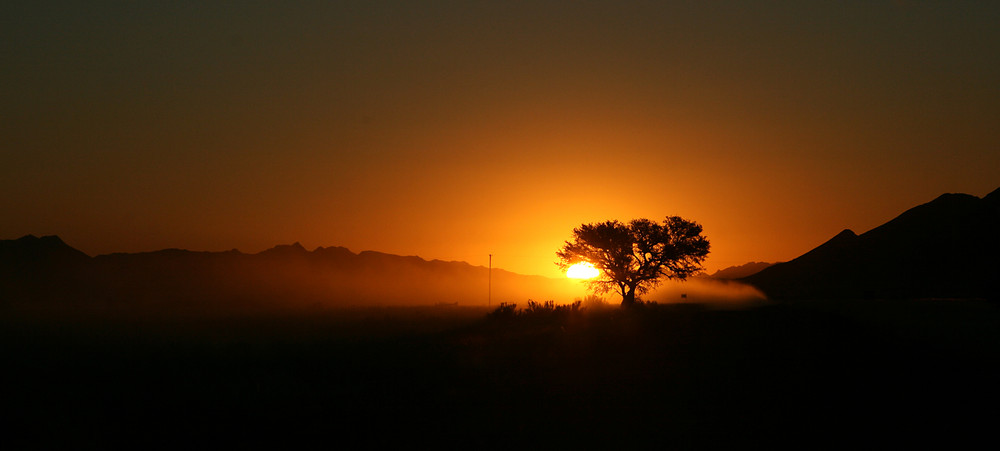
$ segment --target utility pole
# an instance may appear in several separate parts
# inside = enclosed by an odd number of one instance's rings
[[[488,307],[491,307],[491,283],[492,261],[492,254],[489,254],[489,258],[488,279]]]

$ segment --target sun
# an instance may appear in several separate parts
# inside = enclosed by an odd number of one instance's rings
[[[566,274],[568,278],[584,279],[588,279],[596,277],[599,275],[599,270],[594,267],[590,262],[582,262],[573,265],[568,268]]]

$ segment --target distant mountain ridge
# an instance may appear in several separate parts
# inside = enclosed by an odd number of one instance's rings
[[[981,198],[966,194],[943,194],[930,202],[911,208],[884,224],[859,235],[850,230],[844,230],[823,244],[788,262],[774,265],[742,280],[756,286],[775,299],[825,298],[899,299],[912,298],[1000,298],[1000,188]]]
[[[523,302],[529,298],[544,300],[568,296],[575,288],[566,280],[516,274],[500,269],[474,266],[464,262],[433,260],[368,251],[354,253],[343,247],[319,247],[310,252],[299,243],[279,245],[255,254],[246,254],[236,250],[211,252],[171,249],[134,253],[112,253],[91,257],[71,247],[56,236],[37,237],[29,235],[15,240],[0,240],[0,303],[37,302],[101,303],[109,305],[148,305],[229,306],[241,305],[320,306],[427,305],[436,304],[485,305],[489,302]]]
[[[31,262],[56,261],[82,261],[91,257],[86,254],[69,246],[57,236],[49,236],[37,237],[30,234],[15,240],[0,240],[0,264],[17,261],[23,264]]]
[[[707,276],[714,279],[731,280],[740,279],[757,273],[764,269],[773,265],[775,263],[761,262],[749,262],[742,265],[731,266],[717,271]]]

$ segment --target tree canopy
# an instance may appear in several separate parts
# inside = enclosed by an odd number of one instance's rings
[[[701,264],[709,253],[709,240],[702,235],[702,227],[698,224],[676,216],[669,216],[661,223],[646,219],[637,219],[624,223],[614,220],[593,224],[584,224],[573,230],[573,238],[555,253],[559,259],[556,263],[563,270],[577,263],[589,262],[600,271],[600,275],[588,282],[592,291],[599,293],[616,292],[622,296],[622,306],[629,306],[635,303],[637,294],[644,294],[666,279],[683,279],[702,269]]]

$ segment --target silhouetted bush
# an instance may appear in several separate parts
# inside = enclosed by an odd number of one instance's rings
[[[556,314],[575,314],[583,311],[584,309],[581,307],[582,303],[581,301],[575,301],[571,304],[563,305],[556,307]]]
[[[517,304],[513,303],[502,303],[495,310],[487,315],[489,319],[500,320],[507,319],[507,320],[515,318],[517,315]]]
[[[499,307],[487,315],[491,319],[503,319],[526,318],[538,319],[559,318],[565,318],[571,315],[580,313],[585,310],[581,307],[582,302],[577,300],[571,304],[556,306],[553,300],[549,300],[541,303],[528,299],[526,309],[517,309],[515,304],[501,303]]]
[[[603,298],[597,295],[592,294],[580,299],[576,299],[575,302],[581,304],[581,309],[589,310],[593,311],[607,309],[617,307],[617,305],[608,302]]]
[[[526,315],[531,315],[540,316],[552,314],[555,310],[554,301],[550,300],[542,303],[538,303],[530,299],[527,301],[528,307],[522,313]]]

